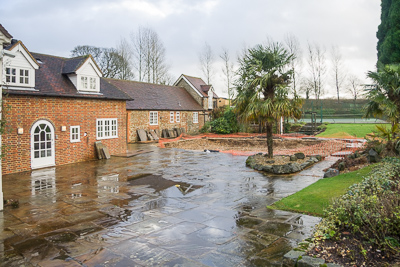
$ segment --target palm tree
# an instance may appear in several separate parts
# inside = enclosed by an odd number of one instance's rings
[[[265,122],[267,135],[268,157],[273,158],[273,141],[272,130],[274,121],[282,116],[299,118],[301,114],[301,102],[297,95],[291,101],[288,96],[291,71],[288,65],[294,57],[279,43],[271,43],[267,45],[258,45],[253,48],[247,50],[240,60],[239,77],[237,84],[238,95],[235,101],[236,109],[239,114],[239,118],[246,121],[258,119],[259,123]]]
[[[365,108],[366,112],[366,117],[376,116],[380,116],[385,115],[392,124],[393,125],[399,123],[400,117],[400,65],[387,65],[376,72],[368,72],[367,76],[373,81],[374,85],[368,89],[366,89],[366,96],[369,101],[368,102]]]
[[[399,136],[400,128],[399,130],[400,112],[400,65],[387,65],[375,72],[368,72],[367,76],[372,80],[374,84],[366,90],[366,95],[368,102],[365,107],[366,117],[386,116],[392,125],[391,128],[387,129],[381,126],[376,126],[378,136],[386,140],[386,150],[388,155],[392,156],[396,154],[396,149],[399,140]]]

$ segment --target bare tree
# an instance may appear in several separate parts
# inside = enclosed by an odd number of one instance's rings
[[[229,106],[231,106],[231,99],[233,96],[232,84],[234,73],[234,66],[232,62],[231,61],[228,49],[224,48],[222,48],[222,53],[220,54],[220,58],[223,60],[223,65],[222,70],[225,77],[227,89],[228,96]]]
[[[345,80],[346,75],[345,75],[342,56],[338,47],[339,46],[332,46],[331,51],[332,68],[334,81],[336,90],[337,92],[337,98],[339,104],[340,98],[340,90]]]
[[[312,79],[308,77],[303,77],[305,78],[300,79],[300,83],[299,92],[303,92],[305,95],[305,99],[310,99],[310,96],[311,94],[314,90],[314,83]]]
[[[348,89],[347,91],[351,94],[355,104],[357,98],[359,98],[362,94],[364,90],[364,86],[363,86],[361,81],[358,77],[354,75],[350,75],[348,78]]]
[[[293,55],[293,57],[289,65],[292,71],[292,75],[291,79],[292,81],[291,85],[292,91],[294,96],[296,96],[299,88],[301,71],[302,63],[302,51],[300,43],[297,37],[293,34],[290,33],[285,35],[284,40],[289,52]]]
[[[113,48],[103,48],[91,46],[84,45],[82,46],[76,46],[71,52],[71,56],[73,57],[89,55],[93,55],[92,56],[101,70],[104,77],[111,78],[120,78],[122,73],[129,64],[124,57],[119,54],[117,49]]]
[[[117,50],[119,55],[120,55],[122,60],[121,65],[121,70],[119,74],[119,79],[128,80],[133,80],[134,78],[134,74],[132,70],[131,64],[132,60],[132,50],[130,45],[128,41],[124,38],[122,38],[117,46]]]
[[[322,47],[317,44],[312,44],[308,43],[307,51],[308,53],[308,61],[310,74],[313,87],[313,92],[316,100],[319,100],[321,95],[324,91],[324,81],[326,73],[326,65],[325,58],[326,50]]]
[[[166,51],[164,45],[160,39],[158,35],[153,29],[145,27],[139,27],[137,32],[131,34],[131,39],[133,50],[134,60],[133,58],[135,68],[138,73],[137,77],[139,81],[145,81],[153,83],[169,83],[170,78],[169,75],[169,65],[166,64]]]
[[[207,81],[207,84],[211,84],[211,80],[213,76],[213,67],[214,61],[215,59],[214,54],[209,44],[206,42],[203,47],[200,53],[199,54],[200,67]]]

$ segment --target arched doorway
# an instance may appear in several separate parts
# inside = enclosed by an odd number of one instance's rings
[[[49,122],[45,120],[39,120],[32,126],[31,131],[31,168],[34,169],[45,167],[54,166],[55,164],[55,159],[54,136],[54,129],[53,125]]]

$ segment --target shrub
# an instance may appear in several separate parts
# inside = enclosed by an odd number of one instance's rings
[[[383,251],[390,253],[394,253],[400,251],[400,186],[399,180],[400,170],[400,158],[386,158],[376,167],[372,171],[360,184],[356,184],[350,187],[348,192],[340,198],[335,201],[326,211],[326,218],[317,226],[315,236],[318,240],[331,239],[340,240],[342,232],[346,231],[350,232],[354,235],[360,235],[365,242]]]
[[[206,122],[206,123],[200,130],[200,132],[212,132],[220,134],[227,134],[231,133],[238,132],[239,128],[240,128],[238,124],[236,115],[232,110],[232,109],[228,107],[224,110],[223,116],[217,118],[212,121]]]

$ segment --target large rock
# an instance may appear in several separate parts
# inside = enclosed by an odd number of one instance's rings
[[[286,174],[291,173],[291,169],[289,165],[287,164],[283,165],[273,165],[272,168],[273,173],[278,174]]]
[[[329,178],[339,175],[339,170],[333,168],[329,168],[325,173],[323,178]]]
[[[293,154],[299,159],[304,159],[305,158],[305,154],[301,152]]]
[[[305,254],[306,253],[302,251],[298,251],[292,250],[285,254],[282,263],[282,267],[291,267],[296,266],[298,260],[302,258]]]
[[[291,155],[290,157],[290,161],[297,161],[298,159],[295,155]]]

